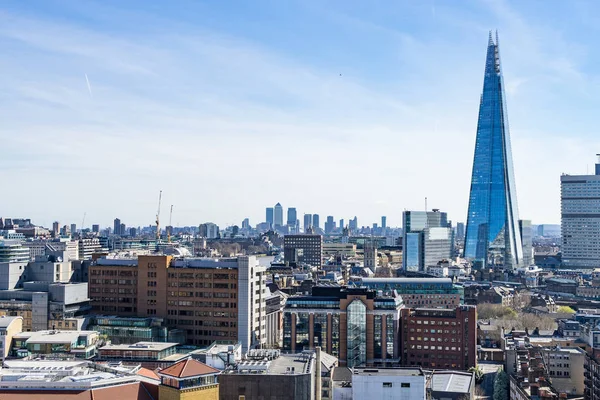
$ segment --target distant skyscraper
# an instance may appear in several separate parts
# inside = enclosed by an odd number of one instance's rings
[[[352,231],[356,231],[358,228],[358,224],[356,215],[353,220],[352,218],[349,222],[349,230]]]
[[[429,212],[421,211],[405,211],[403,214],[403,269],[410,271],[425,271],[428,267],[437,265],[438,262],[447,259],[451,259],[453,254],[453,238],[452,229],[448,221],[446,213],[438,210],[434,210]]]
[[[287,225],[291,227],[295,226],[296,225],[297,217],[297,213],[296,208],[292,207],[289,207],[287,211]]]
[[[275,227],[279,227],[283,226],[283,208],[280,203],[277,203],[274,208],[274,225]]]
[[[600,155],[593,175],[561,175],[561,202],[562,262],[563,266],[569,268],[598,268],[600,263],[600,208],[600,163]]]
[[[53,236],[58,236],[60,232],[60,223],[58,221],[54,221],[56,222],[53,222],[53,229],[52,227]]]
[[[126,231],[126,225],[123,223],[121,223],[120,226],[120,235],[125,236],[127,232]],[[172,227],[171,228],[172,230]]]
[[[460,222],[458,222],[456,228],[456,235],[457,239],[462,240],[464,240],[465,234],[465,224]]]
[[[266,209],[266,222],[269,226],[271,228],[273,227],[274,221],[274,211],[273,207],[269,207],[267,208]]]
[[[251,229],[250,228],[249,218],[245,218],[242,222],[242,229],[249,230],[247,229]]]
[[[71,235],[75,235],[77,231],[77,229],[76,224],[71,224],[70,229]]]
[[[121,221],[119,218],[115,218],[114,220],[113,229],[113,234],[116,235],[120,235],[121,233]]]
[[[320,218],[318,214],[313,214],[312,220],[312,224],[313,228],[317,229],[320,228]]]
[[[339,227],[341,231],[342,230],[345,228],[345,224],[343,223],[345,223],[344,219],[340,219],[339,223]]]
[[[132,238],[136,237],[137,232],[136,228],[133,227],[129,229],[129,236],[133,237]]]
[[[474,261],[476,266],[502,266],[510,269],[518,267],[522,262],[522,246],[520,233],[518,227],[518,212],[506,106],[497,35],[495,44],[490,33],[487,52],[483,92],[481,96],[467,220],[465,247],[465,257]]]
[[[311,228],[312,226],[312,214],[304,214],[304,223],[303,228],[304,226],[304,232],[307,233],[307,230]]]
[[[327,216],[324,229],[326,234],[332,233],[336,228],[334,218],[333,216]]]
[[[92,227],[92,232],[95,233],[99,233],[99,225],[97,224],[93,224]]]
[[[387,218],[386,216],[382,216],[381,219],[381,227],[384,231],[387,227]]]

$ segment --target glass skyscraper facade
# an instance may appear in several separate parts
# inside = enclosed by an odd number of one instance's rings
[[[518,221],[518,212],[507,114],[497,35],[495,44],[490,32],[487,52],[483,90],[481,96],[468,211],[464,255],[473,261],[476,266],[486,267],[501,267],[513,269],[521,265],[523,253]]]

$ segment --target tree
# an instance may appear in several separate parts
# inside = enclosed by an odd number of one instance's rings
[[[565,313],[574,314],[576,311],[570,307],[568,306],[559,306],[557,310],[558,313]]]
[[[507,373],[500,366],[496,375],[494,382],[494,387],[493,400],[504,400],[509,399],[509,379]]]
[[[508,319],[506,318],[516,319],[517,315],[516,311],[511,308],[500,304],[482,303],[477,306],[477,311],[479,319]]]
[[[478,366],[477,367],[473,367],[469,368],[468,372],[473,372],[475,373],[475,377],[476,383],[481,383],[479,382],[483,381],[484,375],[484,373],[482,369]]]

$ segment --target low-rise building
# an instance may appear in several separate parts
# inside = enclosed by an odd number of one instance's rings
[[[275,350],[265,350],[271,352],[271,355],[266,357],[264,353],[254,360],[251,356],[248,360],[238,363],[235,369],[228,369],[219,376],[220,390],[220,400],[259,399],[267,399],[276,398],[280,400],[314,400],[317,387],[316,364],[316,357],[314,352],[310,351],[297,354],[280,354]]]
[[[65,400],[94,399],[143,400],[157,400],[159,381],[150,374],[142,374],[139,366],[127,368],[117,365],[113,366],[96,364],[83,360],[70,361],[32,360],[24,361],[18,360],[6,360],[0,372],[0,397],[4,400]]]
[[[190,353],[191,357],[209,366],[219,370],[223,370],[230,366],[235,365],[242,360],[242,350],[241,343],[234,344],[220,344],[215,342],[207,348],[196,350]]]
[[[395,291],[402,297],[404,305],[409,308],[426,307],[454,308],[462,304],[464,299],[464,289],[460,286],[453,283],[452,279],[448,278],[362,278],[356,283],[358,285],[386,293],[391,293]]]
[[[220,394],[218,378],[220,371],[191,358],[186,358],[165,369],[159,370],[160,381],[158,400],[216,400],[220,398]]]
[[[32,356],[34,357],[42,355],[57,358],[74,358],[90,359],[95,356],[97,350],[96,346],[98,339],[98,333],[94,331],[67,331],[45,330],[44,331],[28,332],[21,332],[13,336],[13,356],[17,357]]]
[[[426,399],[426,377],[423,371],[419,368],[379,368],[375,369],[367,368],[357,368],[353,370],[352,379],[352,399],[394,399],[401,400],[408,399],[415,400]]]
[[[178,343],[139,342],[134,344],[106,345],[98,349],[98,354],[96,359],[99,361],[122,361],[129,364],[133,363],[142,365],[143,367],[151,369],[168,367],[188,356],[187,355],[178,353],[177,350]]]

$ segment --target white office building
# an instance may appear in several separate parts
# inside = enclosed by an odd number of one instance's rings
[[[600,267],[600,159],[595,168],[595,175],[561,175],[561,184],[562,262],[564,266],[570,268],[595,268]]]

